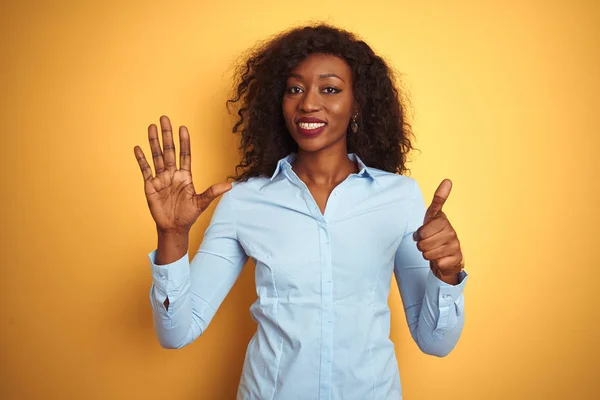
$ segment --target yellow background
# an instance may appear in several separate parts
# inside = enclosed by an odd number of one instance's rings
[[[471,278],[466,290],[466,324],[460,342],[447,358],[421,355],[408,332],[397,289],[392,287],[393,330],[405,399],[592,399],[600,389],[597,366],[600,347],[598,315],[599,188],[597,152],[600,148],[600,1],[302,1],[231,1],[223,3],[130,1],[126,2],[3,1],[0,12],[0,80],[2,223],[0,297],[1,344],[0,399],[234,399],[247,343],[256,328],[247,309],[254,300],[253,265],[249,263],[203,337],[180,351],[161,349],[153,331],[148,293],[152,281],[146,254],[156,247],[155,228],[144,197],[142,179],[132,148],[139,144],[149,156],[146,127],[166,113],[177,127],[185,123],[191,133],[195,184],[199,191],[231,174],[237,159],[237,137],[229,132],[233,121],[224,108],[233,62],[247,48],[282,29],[319,19],[356,32],[403,74],[410,96],[418,149],[410,166],[428,201],[444,177],[455,183],[445,209],[461,240]],[[194,255],[214,208],[215,202],[193,228],[190,247]]]

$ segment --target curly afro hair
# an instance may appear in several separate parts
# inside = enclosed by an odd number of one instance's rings
[[[376,55],[370,47],[352,33],[326,24],[290,29],[262,43],[243,56],[244,62],[235,69],[233,93],[225,104],[231,113],[233,105],[239,117],[233,128],[233,132],[241,134],[240,152],[242,156],[241,162],[236,166],[236,176],[228,177],[237,181],[245,181],[252,177],[265,176],[270,177],[274,171],[278,160],[293,152],[298,152],[298,146],[287,130],[282,110],[282,103],[288,74],[295,66],[312,53],[324,53],[337,56],[346,61],[351,68],[354,94],[359,110],[358,122],[359,128],[358,133],[347,136],[347,149],[349,153],[356,153],[368,166],[395,173],[402,174],[406,172],[406,156],[413,147],[409,138],[412,134],[410,125],[406,120],[406,99],[395,84],[396,80],[392,70],[381,57]]]

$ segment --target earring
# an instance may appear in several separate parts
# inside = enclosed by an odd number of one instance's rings
[[[358,114],[355,114],[352,119],[350,127],[351,127],[351,129],[352,133],[356,134],[358,130],[358,125],[356,120],[358,116]]]

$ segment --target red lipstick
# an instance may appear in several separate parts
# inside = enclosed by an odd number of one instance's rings
[[[306,137],[315,137],[322,133],[328,124],[324,121],[314,117],[302,117],[295,120],[298,128],[298,132],[302,135]]]

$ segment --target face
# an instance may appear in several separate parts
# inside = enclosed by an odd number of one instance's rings
[[[288,130],[302,151],[318,151],[339,144],[346,145],[346,134],[348,125],[352,116],[356,112],[352,87],[352,74],[349,65],[342,59],[335,56],[318,53],[313,53],[300,63],[291,71],[287,80],[282,106],[284,116]]]

